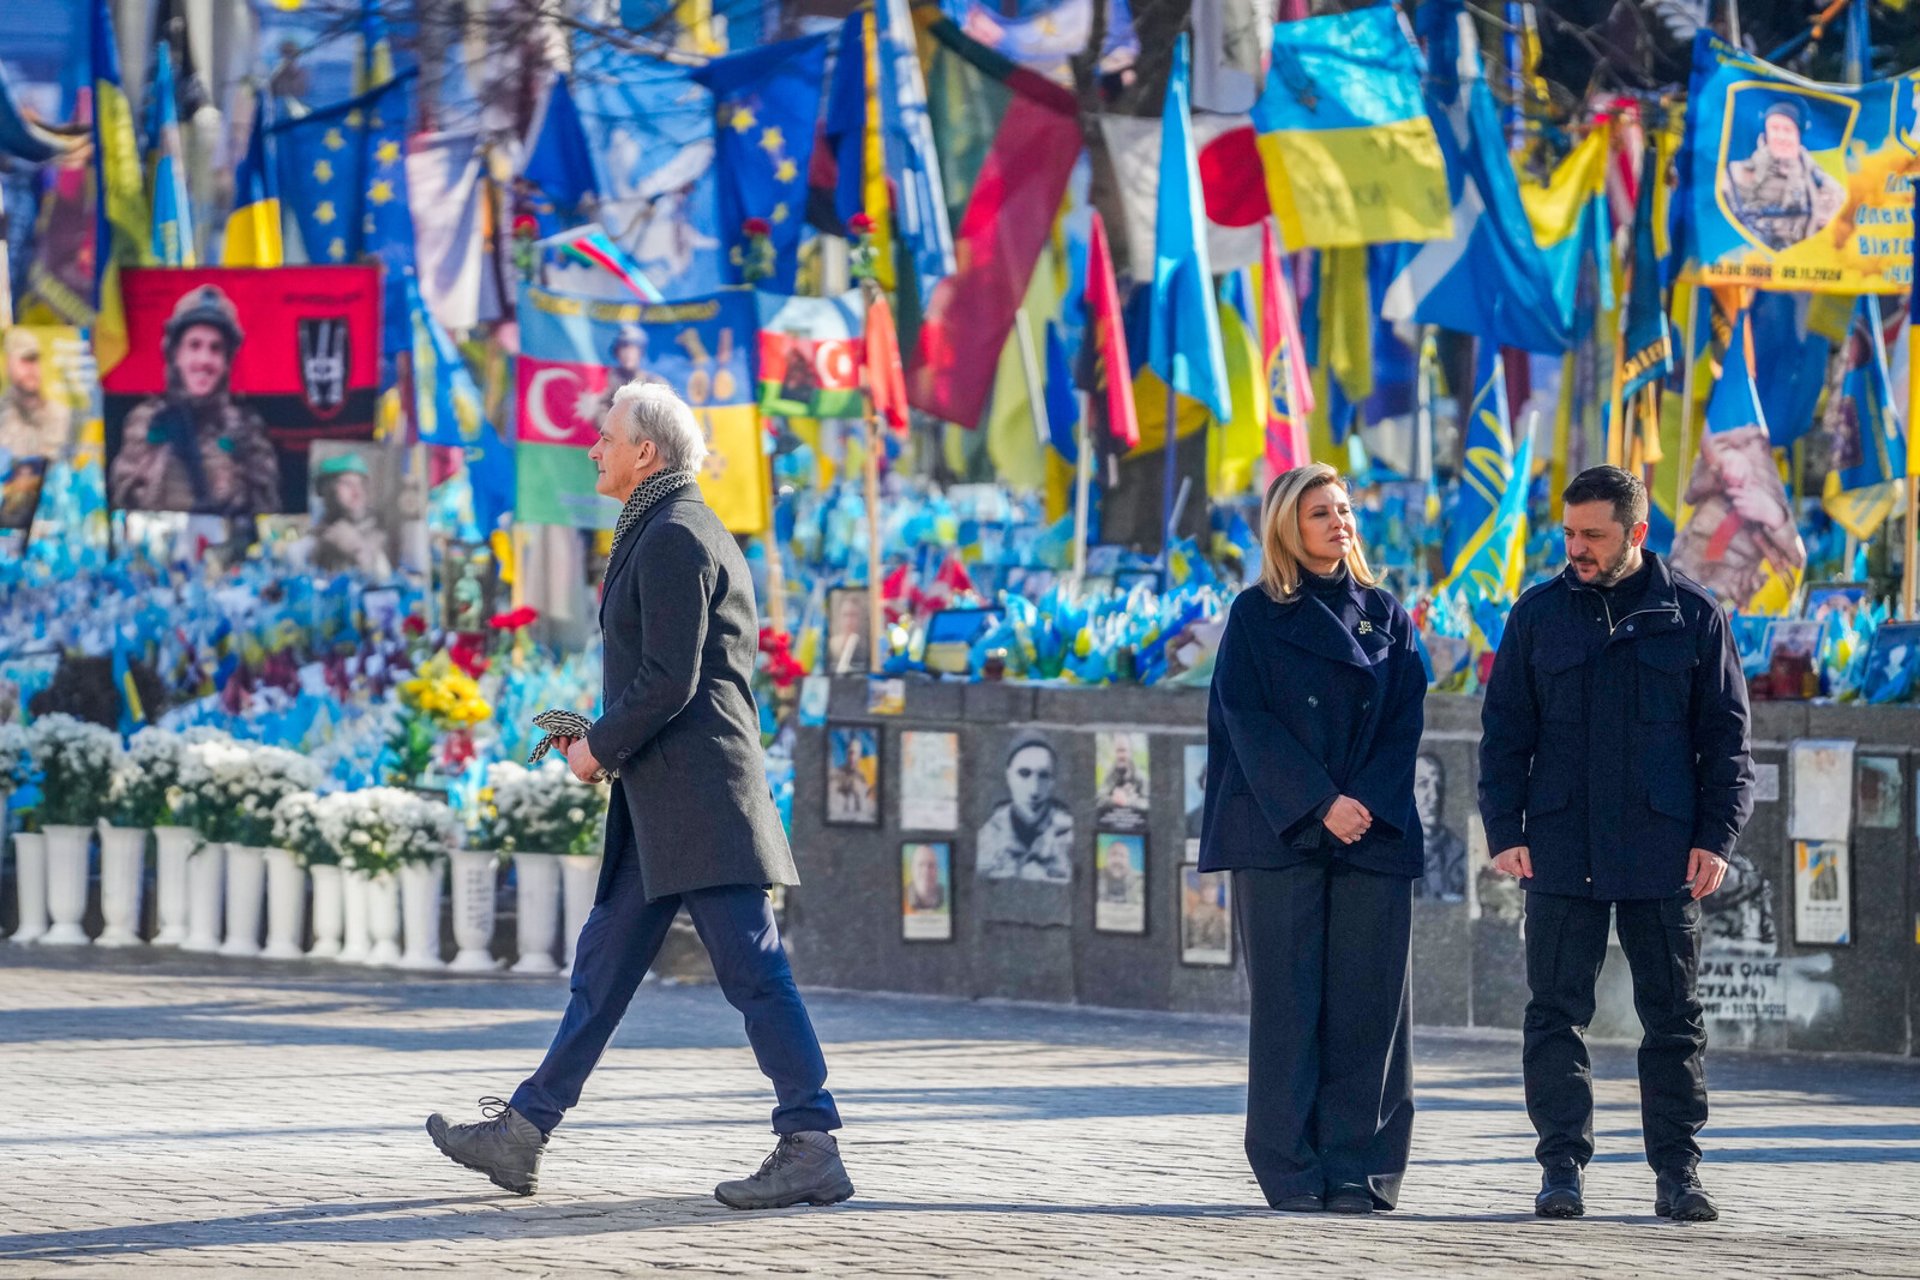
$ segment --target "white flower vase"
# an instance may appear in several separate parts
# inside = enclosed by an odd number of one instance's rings
[[[22,832],[14,835],[18,923],[11,940],[17,944],[36,943],[48,930],[47,873],[45,838],[42,833]]]
[[[257,957],[261,951],[260,939],[265,891],[265,854],[261,848],[230,844],[226,852],[225,939],[219,954],[231,957]]]
[[[144,890],[147,830],[123,828],[103,823],[100,829],[101,853],[100,889],[103,929],[95,944],[104,947],[138,946],[142,941],[138,934]]]
[[[562,855],[564,920],[562,940],[563,963],[562,974],[570,976],[579,935],[591,910],[599,879],[601,855]]]
[[[556,973],[558,969],[554,956],[560,904],[560,855],[540,853],[516,853],[514,859],[518,894],[516,906],[518,958],[512,968],[512,972],[543,975]]]
[[[310,958],[331,959],[340,957],[344,924],[344,882],[342,868],[331,864],[315,864],[306,869],[312,881],[312,925],[313,943],[307,954]]]
[[[365,963],[371,948],[371,941],[368,929],[368,905],[370,873],[365,870],[342,868],[342,902],[343,936],[342,946],[335,958],[344,963]]]
[[[366,913],[367,929],[371,944],[363,963],[370,966],[397,966],[403,958],[400,946],[401,918],[398,881],[392,871],[382,871],[369,878],[366,896]]]
[[[490,851],[461,851],[451,853],[452,897],[452,922],[457,951],[449,967],[455,971],[472,972],[492,971],[499,966],[490,953],[496,920],[496,893],[499,864],[498,855]]]
[[[221,946],[222,912],[226,847],[220,844],[202,844],[187,858],[187,935],[180,945],[185,952],[217,953]]]
[[[297,959],[303,956],[302,945],[307,903],[307,876],[294,854],[284,849],[267,849],[265,853],[267,884],[267,937],[262,956],[271,959]]]
[[[413,861],[402,864],[398,871],[403,922],[403,956],[400,967],[413,970],[437,970],[445,967],[441,954],[441,918],[442,884],[446,863],[444,856],[423,862]]]
[[[47,908],[50,924],[38,941],[43,945],[88,945],[90,941],[83,927],[88,897],[88,881],[93,831],[89,826],[50,825],[45,828]]]
[[[189,827],[159,826],[153,829],[157,851],[156,882],[157,931],[154,941],[156,945],[180,946],[188,937],[188,859],[199,843],[199,834]]]

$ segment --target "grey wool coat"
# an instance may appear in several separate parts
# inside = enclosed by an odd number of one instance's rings
[[[586,737],[597,761],[620,774],[613,784],[604,859],[596,901],[605,901],[617,859],[635,851],[648,901],[705,888],[740,885],[798,884],[791,852],[765,777],[757,707],[750,683],[758,651],[758,619],[748,566],[731,536],[691,482],[664,496],[644,513],[616,550],[606,572],[600,612],[604,646],[603,712]]]

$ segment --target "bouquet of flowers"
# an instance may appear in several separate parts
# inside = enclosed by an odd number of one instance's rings
[[[180,786],[188,742],[179,734],[149,726],[134,735],[114,772],[108,794],[107,818],[114,826],[139,829],[182,824],[185,795]]]
[[[91,826],[106,813],[110,785],[123,753],[118,736],[110,729],[60,713],[41,717],[28,729],[29,755],[40,777],[39,821],[43,827],[55,825]]]
[[[488,768],[487,785],[480,794],[481,825],[476,839],[477,846],[506,853],[590,854],[598,851],[604,840],[607,787],[603,784],[581,784],[559,760],[551,759],[533,770],[511,762],[498,762]]]
[[[272,809],[273,846],[293,853],[301,866],[336,865],[340,862],[339,850],[328,840],[322,821],[322,809],[328,798],[312,791],[297,791],[282,797]]]
[[[33,761],[30,748],[31,739],[26,727],[15,724],[0,722],[0,796],[21,790],[31,782],[33,777]]]
[[[393,756],[389,780],[398,784],[411,784],[424,775],[432,764],[441,735],[449,737],[449,763],[459,766],[472,756],[472,730],[494,714],[475,677],[443,651],[421,665],[414,677],[397,686],[401,711],[387,745]]]
[[[455,847],[461,831],[450,806],[397,788],[377,787],[358,791],[335,793],[321,798],[317,807],[317,822],[322,838],[339,854],[341,862],[348,868],[378,874],[406,863],[430,861]]]
[[[274,838],[273,811],[278,802],[290,793],[317,788],[321,780],[319,768],[304,755],[282,748],[215,740],[189,743],[179,783],[183,801],[179,811],[192,815],[193,824],[208,841],[264,848]]]

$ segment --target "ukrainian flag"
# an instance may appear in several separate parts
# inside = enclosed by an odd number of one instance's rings
[[[277,267],[284,264],[281,211],[276,172],[269,152],[268,121],[271,99],[265,92],[256,93],[255,110],[248,148],[235,176],[235,206],[227,221],[222,264],[232,267]]]
[[[126,354],[128,344],[119,275],[121,265],[150,265],[150,216],[130,104],[124,92],[111,14],[106,0],[94,0],[91,28],[91,76],[95,95],[94,156],[96,191],[96,271],[97,314],[93,335],[97,363],[102,374],[112,370]]]
[[[198,265],[182,144],[174,76],[170,48],[163,40],[155,49],[156,60],[148,112],[149,174],[152,203],[151,253],[158,264],[173,267],[192,267]]]
[[[1453,223],[1444,158],[1421,92],[1422,60],[1393,5],[1385,5],[1277,24],[1267,85],[1252,112],[1270,198],[1287,250],[1399,241],[1420,242],[1451,236]]]

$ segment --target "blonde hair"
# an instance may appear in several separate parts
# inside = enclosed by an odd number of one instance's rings
[[[1304,576],[1308,571],[1304,563],[1304,541],[1300,533],[1299,510],[1301,503],[1315,490],[1334,484],[1346,488],[1340,475],[1331,465],[1312,463],[1285,472],[1271,482],[1263,503],[1261,539],[1263,553],[1260,586],[1275,602],[1290,603],[1299,597]],[[1345,562],[1354,581],[1371,587],[1378,582],[1366,559],[1357,536],[1346,553]]]

